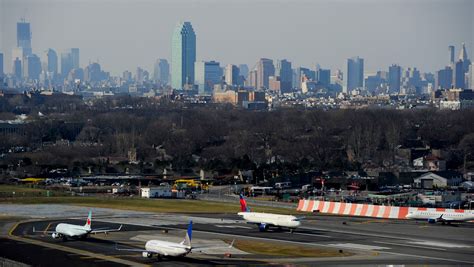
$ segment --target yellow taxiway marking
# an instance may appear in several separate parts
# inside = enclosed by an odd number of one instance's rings
[[[378,223],[387,223],[390,221],[386,220],[367,220],[365,221],[352,223],[355,224],[363,224]]]
[[[17,228],[20,223],[21,222],[17,222],[10,230],[8,234],[9,236],[13,236],[13,231]]]
[[[18,222],[10,229],[9,234],[10,239],[40,246],[57,250],[59,250],[75,254],[89,257],[97,259],[123,264],[130,266],[148,266],[150,265],[141,264],[137,262],[129,261],[124,259],[120,259],[115,257],[91,252],[84,250],[68,247],[63,246],[56,244],[44,242],[39,240],[31,239],[13,235],[13,232],[18,226],[21,222]]]
[[[50,227],[52,223],[53,222],[50,222],[45,229],[43,233],[45,236],[47,233],[47,231]]]

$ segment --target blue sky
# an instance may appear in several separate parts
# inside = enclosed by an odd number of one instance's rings
[[[347,57],[358,56],[364,57],[366,71],[386,70],[390,64],[396,63],[406,67],[417,66],[423,71],[433,71],[441,68],[448,63],[448,44],[456,45],[456,58],[459,52],[461,42],[466,42],[469,55],[472,59],[474,27],[474,1],[468,0],[303,0],[245,0],[241,1],[227,0],[204,0],[198,1],[176,0],[113,0],[0,0],[0,49],[5,55],[5,70],[10,71],[11,50],[16,43],[16,22],[23,16],[31,23],[33,52],[41,56],[48,47],[60,52],[69,47],[81,48],[81,67],[85,66],[89,61],[99,61],[103,68],[113,74],[120,74],[124,70],[136,71],[137,65],[151,71],[155,58],[171,58],[171,34],[178,21],[191,21],[197,35],[197,60],[217,60],[223,65],[230,63],[245,63],[252,67],[259,57],[265,57],[274,59],[285,58],[293,62],[293,66],[313,67],[317,63],[326,68],[345,70]]]

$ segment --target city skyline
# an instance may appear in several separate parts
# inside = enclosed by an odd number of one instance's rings
[[[417,67],[424,72],[433,72],[445,66],[449,59],[445,52],[448,45],[455,45],[457,57],[461,42],[466,42],[469,58],[472,58],[473,35],[472,24],[473,17],[469,12],[473,6],[473,1],[384,1],[384,5],[371,1],[346,2],[308,1],[282,2],[258,1],[249,9],[246,4],[233,1],[228,1],[229,6],[213,1],[192,2],[188,1],[161,1],[157,3],[142,1],[132,5],[129,1],[118,1],[119,5],[113,5],[108,1],[96,3],[92,9],[87,1],[76,1],[72,3],[68,17],[60,12],[67,4],[61,1],[19,1],[1,0],[0,7],[2,22],[0,40],[0,51],[4,54],[5,70],[10,73],[12,66],[11,51],[16,44],[16,24],[23,16],[31,25],[33,53],[40,55],[50,47],[59,52],[72,47],[79,47],[81,67],[98,59],[104,69],[117,76],[126,70],[133,71],[138,65],[151,72],[156,58],[171,59],[171,45],[169,40],[176,25],[181,21],[191,21],[198,35],[196,61],[216,60],[223,65],[247,63],[251,69],[259,58],[288,59],[295,66],[314,68],[315,63],[332,70],[344,69],[347,58],[358,56],[365,59],[366,73],[387,69],[392,63],[404,67]],[[241,14],[246,14],[245,18],[233,19],[235,15],[226,13],[228,20],[220,21],[224,16],[220,11],[231,9]],[[386,19],[382,28],[363,18],[363,14],[372,14],[372,21],[382,17]],[[146,14],[154,10],[165,11],[159,19],[151,19]],[[105,10],[112,15],[105,21],[99,14]],[[82,14],[88,14],[87,20],[82,19],[80,25],[74,22]],[[277,15],[284,11],[288,18],[282,21]],[[306,9],[312,10],[311,19],[305,17]],[[438,17],[435,11],[442,11],[448,16]],[[300,14],[297,20],[288,19],[295,14]],[[347,12],[347,7],[357,14],[355,21],[352,12]],[[204,15],[210,12],[215,16],[210,19]],[[56,19],[61,18],[61,23],[50,23]],[[203,13],[190,11],[210,9]],[[410,28],[403,27],[408,19]],[[396,24],[389,18],[399,18]],[[334,7],[346,7],[335,11]],[[128,12],[130,16],[118,16]],[[449,19],[448,13],[457,19]],[[323,19],[332,14],[336,17]],[[301,11],[300,6],[308,7]],[[257,12],[265,9],[270,12]]]

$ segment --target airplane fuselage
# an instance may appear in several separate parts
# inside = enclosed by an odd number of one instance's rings
[[[64,223],[61,223],[57,225],[55,229],[56,234],[60,234],[55,237],[54,235],[55,233],[53,233],[53,237],[57,238],[58,237],[62,236],[73,237],[81,237],[86,236],[90,233],[91,229],[87,229],[83,226]]]
[[[456,212],[436,211],[417,211],[408,213],[406,216],[407,219],[422,220],[427,220],[430,222],[458,222],[469,221],[474,220],[474,212]]]
[[[289,215],[274,214],[270,213],[250,212],[240,212],[237,214],[249,223],[252,223],[262,225],[268,225],[280,227],[287,227],[291,229],[295,229],[301,225],[301,223],[295,216]]]
[[[145,243],[145,250],[149,251],[159,255],[167,256],[178,257],[184,256],[191,252],[191,247],[182,244],[165,241],[157,240],[151,240]],[[149,257],[153,256],[149,253],[145,252],[143,254],[144,257]]]

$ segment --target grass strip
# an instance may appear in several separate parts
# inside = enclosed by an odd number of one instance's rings
[[[302,246],[290,244],[287,244],[283,242],[279,243],[271,242],[264,242],[252,240],[235,240],[234,245],[237,249],[250,253],[254,254],[272,256],[297,257],[343,257],[355,255],[353,253],[342,251],[344,250],[330,249],[318,248],[307,246]]]

